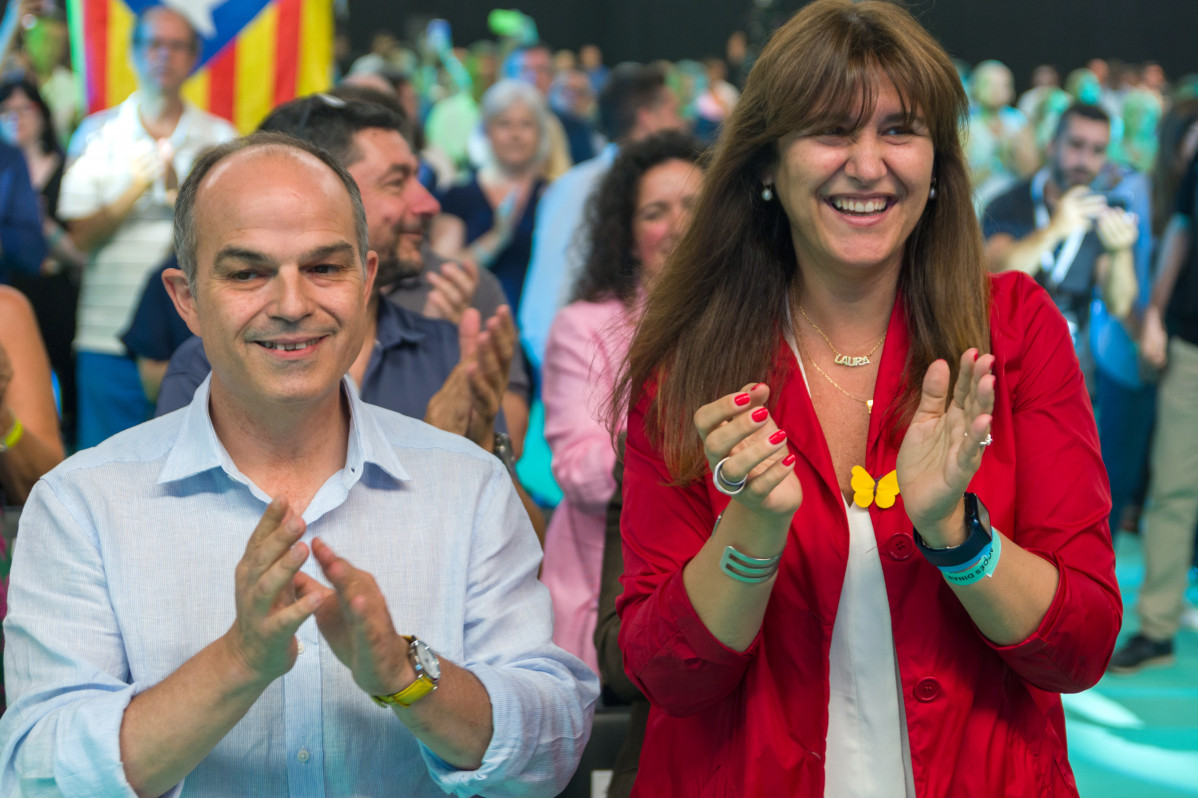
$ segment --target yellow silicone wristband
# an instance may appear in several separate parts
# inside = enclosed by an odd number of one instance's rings
[[[19,419],[14,416],[14,420],[10,429],[4,437],[0,448],[0,452],[6,451],[16,445],[23,437],[24,429]]]

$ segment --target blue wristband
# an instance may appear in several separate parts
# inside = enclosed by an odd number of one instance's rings
[[[964,569],[940,569],[945,579],[951,584],[959,586],[964,586],[976,583],[984,577],[992,577],[1001,555],[1001,535],[994,533],[991,543],[986,546],[975,563]]]

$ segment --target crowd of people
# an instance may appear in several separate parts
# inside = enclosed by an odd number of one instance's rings
[[[182,98],[201,47],[193,22],[169,5],[141,10],[129,44],[138,90],[117,106],[83,118],[72,104],[61,18],[31,17],[7,48],[0,95],[0,503],[21,510],[20,534],[0,551],[12,564],[4,639],[8,709],[0,720],[0,794],[273,794],[319,788],[342,794],[557,795],[578,767],[597,702],[634,707],[610,795],[1074,795],[1059,694],[1173,659],[1174,637],[1198,615],[1186,602],[1198,517],[1198,253],[1191,230],[1198,197],[1198,78],[1168,82],[1160,66],[1090,62],[1066,75],[1045,64],[1020,98],[1002,62],[956,63],[907,11],[885,0],[814,0],[759,44],[733,33],[724,58],[606,66],[598,47],[553,51],[518,11],[491,16],[497,40],[456,48],[439,20],[411,48],[382,32],[360,58],[339,47],[334,87],[278,105],[249,137]],[[1146,567],[1134,631],[1115,647],[1124,620],[1112,544],[1120,530],[1138,533]]]

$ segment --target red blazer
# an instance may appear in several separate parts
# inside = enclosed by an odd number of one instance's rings
[[[1041,626],[1016,646],[997,647],[979,632],[941,576],[916,550],[901,498],[891,509],[870,508],[888,595],[917,794],[921,797],[1077,796],[1068,760],[1060,693],[1084,690],[1100,679],[1112,651],[1123,615],[1107,519],[1111,504],[1092,411],[1065,322],[1045,292],[1023,274],[1006,274],[992,279],[991,337],[996,379],[993,439],[970,486],[989,508],[993,524],[1021,546],[1051,561],[1060,571],[1059,588]],[[795,363],[770,410],[787,434],[805,497],[795,516],[760,634],[743,654],[722,646],[699,620],[682,584],[681,569],[707,540],[717,515],[729,502],[707,480],[672,489],[663,459],[644,433],[645,402],[630,413],[625,465],[623,523],[625,572],[619,605],[626,669],[653,703],[634,796],[823,796],[830,642],[847,561],[849,530],[832,461],[801,375]],[[865,467],[875,478],[894,469],[902,434],[892,434],[909,335],[901,313],[892,313],[876,385]]]

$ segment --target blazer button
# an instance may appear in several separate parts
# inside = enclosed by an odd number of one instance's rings
[[[936,699],[940,694],[940,686],[938,682],[935,678],[927,677],[919,681],[915,687],[914,692],[916,699],[922,702],[930,702]]]
[[[888,540],[886,548],[888,554],[892,559],[900,561],[909,559],[915,551],[913,536],[902,533],[896,533]]]

